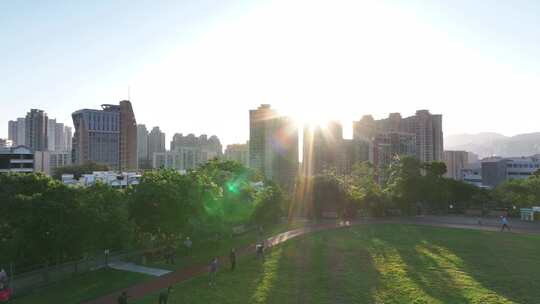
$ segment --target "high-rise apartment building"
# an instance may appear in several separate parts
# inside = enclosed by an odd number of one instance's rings
[[[124,100],[118,105],[114,105],[106,104],[102,105],[102,110],[84,109],[77,111],[72,114],[75,131],[73,139],[73,150],[74,162],[77,164],[83,164],[89,162],[95,162],[108,165],[111,169],[120,171],[137,169],[137,133],[135,117],[133,111],[130,101]]]
[[[255,110],[250,110],[250,130],[249,151],[250,167],[261,172],[268,179],[273,180],[286,188],[290,188],[294,183],[298,170],[298,129],[291,118],[280,116],[269,105],[264,104]]]
[[[27,145],[26,140],[26,119],[24,118],[17,118],[17,122],[16,139],[16,144],[13,146],[26,145]]]
[[[150,156],[148,152],[148,140],[149,132],[144,124],[137,124],[137,147],[138,163],[138,167],[144,169],[151,168],[150,160]]]
[[[72,151],[72,144],[73,134],[72,129],[71,127],[65,126],[64,129],[65,133],[64,135],[66,151]]]
[[[57,123],[55,119],[47,119],[46,141],[47,143],[46,149],[41,148],[40,151],[71,151],[71,142],[72,134],[71,127],[66,126],[62,123]],[[17,120],[9,121],[8,126],[8,138],[12,141],[14,146],[26,145],[26,118],[18,118]],[[47,115],[36,110],[35,112],[30,111],[28,115],[32,117],[29,123],[33,126],[29,135],[39,141],[43,135],[43,131],[36,131],[37,126],[40,122],[40,117],[42,116],[46,117]]]
[[[25,143],[28,147],[34,151],[44,151],[48,150],[48,118],[46,113],[42,110],[35,109],[31,109],[27,114],[25,120]]]
[[[374,154],[373,164],[378,168],[381,169],[388,167],[397,157],[409,156],[416,157],[416,138],[415,134],[396,131],[390,131],[388,132],[376,134],[373,140]]]
[[[49,175],[54,174],[57,168],[66,166],[71,165],[72,162],[71,153],[67,151],[36,151],[34,154],[34,171],[43,173]]]
[[[165,144],[165,133],[162,132],[159,127],[155,127],[154,126],[148,136],[148,153],[152,158],[154,153],[162,153],[166,151]]]
[[[352,174],[353,166],[356,164],[367,161],[372,161],[373,157],[372,152],[372,143],[366,140],[354,139],[343,139],[338,146],[337,155],[337,159],[336,172],[339,174]]]
[[[308,125],[304,126],[303,146],[303,174],[306,176],[320,174],[325,170],[335,170],[339,174],[350,174],[355,163],[372,160],[373,156],[371,141],[362,138],[348,139],[343,139],[343,128],[341,123],[337,121],[329,121],[326,125],[312,126]]]
[[[56,149],[56,126],[57,124],[56,119],[50,119],[49,117],[47,127],[47,150],[50,151],[55,151]]]
[[[182,148],[195,148],[199,149],[201,154],[199,157],[201,162],[205,162],[215,158],[219,158],[222,157],[222,146],[218,137],[213,135],[208,138],[207,135],[203,134],[197,137],[193,134],[189,134],[186,136],[180,133],[175,133],[170,144],[171,151],[176,151]]]
[[[17,121],[13,121],[11,120],[9,121],[8,122],[8,139],[12,141],[13,145],[16,146],[17,144]]]
[[[227,145],[226,149],[225,150],[225,159],[233,161],[235,161],[242,164],[247,167],[249,167],[249,143],[245,143],[247,144],[235,144]]]
[[[313,175],[318,174],[327,169],[338,169],[338,159],[345,157],[339,155],[340,150],[343,142],[343,131],[341,123],[335,121],[331,121],[324,126],[304,126],[303,147],[303,165],[304,175]]]
[[[176,147],[174,151],[157,152],[153,154],[152,164],[153,168],[167,168],[174,169],[182,171],[186,171],[191,169],[195,169],[206,161],[201,160],[202,153],[201,152],[201,148],[197,146],[185,146],[183,147]]]
[[[447,171],[445,175],[446,177],[451,178],[457,180],[462,180],[462,175],[461,171],[466,168],[469,162],[468,159],[468,152],[464,151],[444,151],[443,161],[446,165]]]
[[[55,121],[54,130],[54,149],[50,150],[53,151],[59,151],[63,152],[67,151],[71,151],[71,128],[66,126],[62,123],[56,123]],[[49,138],[51,138],[51,134],[49,134]]]
[[[416,148],[415,153],[416,157],[422,162],[443,161],[443,142],[442,119],[442,115],[432,114],[427,110],[418,110],[414,116],[404,118],[398,113],[391,113],[387,119],[375,120],[370,115],[362,117],[362,119],[353,123],[353,138],[364,138],[372,140],[379,134],[390,133],[410,134],[414,135]]]

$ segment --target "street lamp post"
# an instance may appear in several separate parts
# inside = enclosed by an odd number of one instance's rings
[[[104,252],[105,263],[105,267],[107,268],[109,267],[108,262],[108,257],[110,252],[109,249],[105,249]]]

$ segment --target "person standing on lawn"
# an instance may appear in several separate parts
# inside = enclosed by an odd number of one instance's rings
[[[508,224],[508,220],[506,216],[501,216],[501,224],[502,222],[501,232],[504,231],[505,227],[509,232],[510,230],[510,228]]]
[[[128,296],[126,291],[123,291],[119,297],[118,296],[117,303],[120,304],[128,304]]]
[[[215,286],[215,282],[218,269],[218,259],[216,256],[212,261],[209,266],[209,286],[211,287]]]
[[[233,271],[235,270],[236,262],[236,253],[234,248],[232,248],[229,256],[231,267],[231,271]]]
[[[160,293],[159,296],[159,304],[167,304],[169,296],[172,291],[172,286],[169,286],[165,292],[165,290]]]
[[[190,237],[186,237],[186,240],[184,241],[184,245],[186,248],[186,250],[187,256],[191,256],[192,241],[191,241]]]

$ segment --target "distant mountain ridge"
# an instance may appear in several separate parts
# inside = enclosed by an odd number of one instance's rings
[[[510,157],[529,156],[536,154],[540,154],[540,132],[521,134],[509,137],[498,133],[488,132],[473,134],[460,134],[450,135],[444,138],[444,142],[445,150],[463,150],[475,153],[481,157],[494,156]]]

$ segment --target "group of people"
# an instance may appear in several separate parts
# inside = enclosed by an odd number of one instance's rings
[[[264,238],[264,232],[262,226],[259,226],[257,230],[258,236],[258,241],[255,247],[256,257],[259,258],[264,259],[264,254],[266,242]],[[208,266],[209,272],[209,286],[214,287],[216,283],[216,277],[219,266],[219,261],[216,256],[210,263],[209,268]],[[234,247],[229,253],[230,271],[234,271],[236,267],[236,263],[237,257]]]
[[[167,289],[160,292],[158,298],[158,303],[161,304],[167,304],[168,302],[169,296],[172,292],[172,286],[169,286]],[[126,291],[123,291],[119,297],[118,296],[117,303],[120,304],[128,304],[128,299],[129,297]]]
[[[208,267],[209,273],[209,286],[213,288],[216,284],[216,278],[219,267],[219,261],[217,257],[214,257],[211,261]],[[263,231],[262,227],[258,227],[258,241],[256,245],[256,254],[257,258],[264,258],[265,241],[263,238]],[[177,249],[172,246],[167,246],[165,250],[165,256],[166,262],[174,264],[174,255]],[[168,288],[160,293],[158,299],[158,304],[167,304],[169,296],[172,291],[172,286],[169,286]],[[229,253],[230,270],[234,271],[236,267],[237,257],[236,249],[232,248]],[[127,304],[129,296],[126,291],[123,291],[118,298],[117,303],[120,304]],[[192,243],[191,239],[187,237],[184,243],[187,257],[191,255]]]

